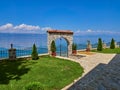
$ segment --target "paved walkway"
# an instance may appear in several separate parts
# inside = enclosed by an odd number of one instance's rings
[[[106,64],[108,64],[112,59],[115,55],[116,54],[107,54],[97,53],[93,55],[89,55],[89,57],[87,54],[87,57],[84,57],[78,60],[81,65],[82,67],[83,65],[84,71],[85,72],[84,75],[86,74],[94,68],[101,63]]]
[[[108,87],[105,83],[104,86],[102,84],[98,83],[97,85],[97,81],[99,81],[99,79],[101,79],[105,82],[105,80],[108,84],[108,81],[106,80],[107,78],[105,79],[105,77],[103,79],[101,76],[105,76],[108,73],[108,70],[110,73],[110,70],[114,69],[113,68],[116,70],[117,70],[116,68],[120,68],[118,66],[120,65],[109,64],[112,62],[116,62],[120,61],[120,55],[113,54],[109,54],[95,53],[97,54],[89,55],[88,55],[85,57],[80,58],[80,57],[72,59],[70,59],[70,60],[80,63],[81,65],[84,69],[84,74],[76,80],[73,80],[75,81],[61,90],[84,90],[82,89],[87,90],[107,90],[105,89],[104,88],[104,87],[105,85]],[[118,69],[117,73],[118,77],[116,76],[119,80],[120,78],[120,73],[119,69]],[[103,89],[96,89],[97,86],[98,86]],[[111,75],[113,72],[111,74],[109,73],[109,77],[110,75],[111,77],[114,75]],[[96,87],[93,87],[92,85],[96,86]],[[116,64],[120,64],[120,62],[118,63]],[[110,82],[110,81],[108,78],[109,82]],[[90,83],[91,81],[92,83],[92,84]],[[66,59],[68,58],[63,58]],[[102,78],[97,78],[100,77]],[[87,88],[92,88],[90,89]],[[110,90],[112,89],[107,89]],[[114,89],[117,90],[118,90],[118,89]],[[113,67],[114,65],[115,67]],[[113,84],[115,85],[115,83]],[[120,85],[119,83],[118,85]],[[118,87],[116,86],[118,88],[120,87]],[[119,82],[120,84],[120,81]]]

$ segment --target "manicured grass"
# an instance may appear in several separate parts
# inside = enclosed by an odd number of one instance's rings
[[[59,90],[65,86],[71,83],[75,79],[82,75],[83,71],[83,69],[78,63],[67,60],[64,60],[52,57],[47,56],[43,56],[38,60],[24,60],[24,59],[16,61],[4,61],[0,62],[0,90],[24,90],[24,89],[28,84],[36,82],[39,82],[42,88],[43,86],[44,90]]]
[[[120,54],[120,48],[110,49],[111,48],[107,48],[105,49],[101,50],[103,51],[92,50],[93,52],[106,53],[113,53]]]

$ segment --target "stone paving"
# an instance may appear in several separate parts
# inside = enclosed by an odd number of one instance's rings
[[[96,53],[96,54],[80,58],[72,59],[70,59],[80,63],[83,68],[84,68],[84,72],[85,72],[82,77],[77,80],[73,83],[69,85],[62,89],[63,90],[120,90],[120,55],[118,54],[119,55],[111,54],[106,54]]]

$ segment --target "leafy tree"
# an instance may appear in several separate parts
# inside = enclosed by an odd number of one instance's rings
[[[98,51],[102,51],[103,47],[102,46],[102,41],[100,37],[98,40],[98,44],[97,49]]]
[[[32,59],[32,60],[36,60],[39,59],[37,49],[35,44],[33,44],[32,51],[32,55],[31,53]]]
[[[52,52],[56,52],[56,46],[54,41],[52,41],[51,46],[51,50]]]
[[[115,47],[115,40],[112,38],[110,46],[110,49],[114,49]]]

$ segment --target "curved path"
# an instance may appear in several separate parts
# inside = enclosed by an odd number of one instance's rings
[[[69,85],[63,88],[62,90],[81,90],[85,89],[83,90],[88,90],[88,88],[92,88],[89,90],[107,90],[103,88],[105,88],[105,84],[100,87],[100,89],[95,89],[97,88],[102,84],[98,83],[97,82],[97,80],[96,82],[97,84],[93,84],[95,83],[91,84],[94,85],[94,86],[89,85],[90,83],[98,79],[101,79],[104,81],[105,81],[103,77],[100,76],[104,76],[101,74],[105,74],[105,76],[107,72],[108,73],[107,71],[117,68],[119,65],[118,66],[114,65],[113,64],[117,62],[119,62],[116,64],[120,64],[120,55],[112,54],[108,54],[96,53],[92,55],[87,55],[86,57],[78,58],[80,57],[72,59],[70,58],[68,59],[79,63],[80,63],[80,65],[84,68],[84,72],[82,76],[75,80]],[[118,70],[117,73],[118,71],[117,75],[120,75],[120,72],[118,68]],[[118,89],[117,84],[119,87],[120,83],[119,85],[120,82],[116,84],[116,86]],[[120,78],[120,76],[118,76],[118,81]],[[110,63],[114,63],[111,65],[110,67]],[[106,85],[107,88],[110,87]],[[63,59],[67,59],[69,58],[65,58]],[[116,66],[115,68],[112,66]],[[107,81],[106,81],[107,83],[109,82]],[[63,57],[58,57],[61,58]],[[97,78],[100,77],[102,78]],[[95,86],[96,86],[97,87],[93,87]],[[117,90],[116,88],[115,90]],[[109,81],[110,83],[110,80]]]

